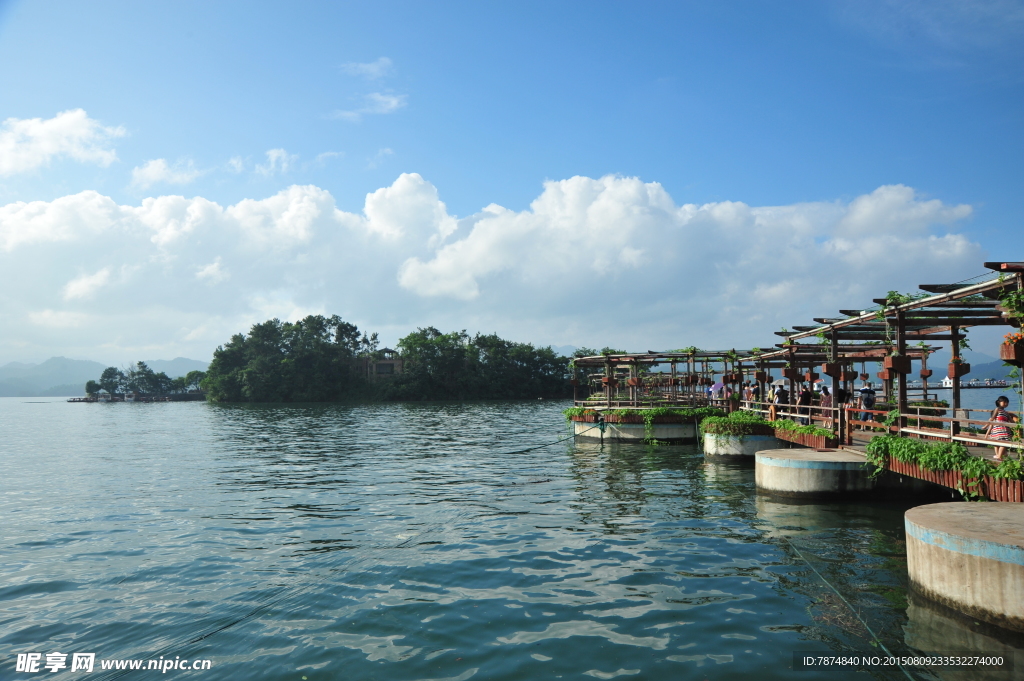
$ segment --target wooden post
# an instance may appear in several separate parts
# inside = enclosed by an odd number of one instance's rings
[[[921,363],[922,376],[921,374],[922,386],[922,399],[926,401],[928,400],[928,377],[922,374],[927,371],[927,365],[928,351],[923,349]]]
[[[900,429],[905,428],[907,425],[905,414],[907,410],[908,399],[907,398],[907,374],[901,372],[897,372],[897,409],[899,414],[898,425]],[[905,335],[906,329],[905,313],[901,310],[897,310],[896,315],[896,347],[897,353],[901,356],[906,356],[906,339]]]
[[[951,360],[960,360],[960,331],[958,326],[950,326],[951,340]],[[953,411],[952,416],[956,419],[960,404],[961,395],[960,382],[960,377],[952,378],[952,407]],[[959,423],[951,422],[951,434],[955,435],[960,433]]]
[[[611,384],[612,373],[611,364],[611,360],[606,357],[605,362],[605,377],[609,379],[605,384],[606,398],[606,407],[611,410],[612,394],[613,387]]]

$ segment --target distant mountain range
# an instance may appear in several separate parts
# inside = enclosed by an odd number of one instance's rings
[[[85,383],[90,379],[98,380],[102,371],[109,365],[87,360],[74,360],[62,357],[53,357],[39,364],[12,362],[0,367],[0,397],[73,396],[83,395]],[[206,371],[208,362],[179,357],[172,360],[144,360],[148,366],[156,372],[164,372],[172,378],[182,376],[193,370]]]

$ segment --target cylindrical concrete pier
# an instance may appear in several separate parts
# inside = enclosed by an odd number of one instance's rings
[[[872,489],[874,483],[864,465],[864,457],[847,452],[834,450],[796,449],[776,449],[757,452],[755,456],[755,481],[759,491],[782,496],[801,498],[828,498],[865,493]]]
[[[911,585],[915,592],[974,618],[1014,631],[1024,632],[1024,503],[963,503],[931,504],[910,509],[905,515],[908,569]]]
[[[641,442],[648,439],[656,440],[662,442],[692,442],[697,440],[696,424],[692,422],[686,423],[652,423],[649,429],[644,422],[634,423],[606,423],[603,430],[593,422],[577,421],[572,421],[574,434],[577,439],[613,442]]]
[[[772,435],[737,435],[705,433],[703,439],[703,446],[704,454],[708,457],[752,457],[759,451],[775,449],[779,447],[780,441]]]

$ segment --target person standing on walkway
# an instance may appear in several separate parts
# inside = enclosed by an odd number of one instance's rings
[[[992,440],[1009,441],[1011,437],[1010,427],[1004,424],[1013,423],[1019,419],[1005,411],[1009,403],[1008,397],[1000,396],[995,400],[995,408],[990,418],[990,425],[987,426],[986,433]],[[994,445],[994,459],[997,461],[1002,461],[1006,451],[1006,447]]]
[[[828,386],[822,386],[819,406],[822,414],[825,419],[825,428],[832,428],[833,420],[832,408],[833,402],[833,397],[830,393]]]
[[[876,393],[872,386],[872,382],[866,382],[859,392],[860,396],[860,407],[864,410],[870,410],[874,408],[876,400]],[[861,421],[874,421],[874,415],[868,411],[861,411]],[[861,425],[861,429],[869,427]]]
[[[809,415],[810,415],[813,391],[809,384],[805,383],[803,386],[798,398],[798,412],[801,416],[799,420],[801,425],[809,425],[810,420]]]

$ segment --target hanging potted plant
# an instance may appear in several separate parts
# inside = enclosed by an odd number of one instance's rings
[[[888,369],[884,369],[881,371],[877,372],[877,376],[880,380],[885,381],[890,380],[895,377],[895,373]]]
[[[919,373],[922,378],[928,378],[932,376],[933,374],[933,370],[929,369],[921,369]]]
[[[755,382],[765,382],[769,380],[766,372],[762,371],[756,371],[755,374]]]
[[[970,373],[970,364],[966,363],[965,364],[961,358],[953,358],[948,366],[947,376],[952,379],[960,378]]]
[[[803,376],[804,380],[810,383],[813,383],[818,380],[819,374],[812,371],[813,370],[808,370]]]
[[[782,370],[783,377],[791,380],[798,381],[800,380],[801,375],[798,369],[794,368],[787,367]]]
[[[841,366],[837,363],[823,363],[820,368],[820,372],[831,377],[837,377],[841,372]]]
[[[910,357],[899,355],[889,355],[884,358],[883,364],[884,368],[892,372],[902,374],[909,374],[911,371],[911,362]]]
[[[860,373],[858,378],[862,381],[867,381],[870,377],[871,376],[867,373]]]
[[[1000,359],[1007,363],[1015,365],[1019,367],[1024,363],[1024,332],[1015,332],[1004,335],[1005,342],[1000,346]]]
[[[839,375],[839,380],[845,382],[849,382],[856,381],[858,374],[853,371],[842,370]]]

